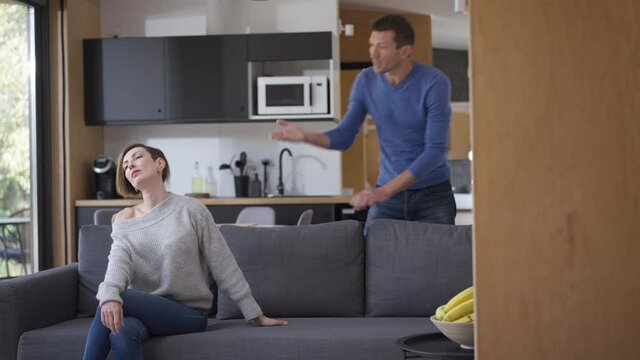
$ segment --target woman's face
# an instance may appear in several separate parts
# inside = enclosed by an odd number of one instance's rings
[[[136,190],[141,188],[139,186],[144,180],[155,177],[161,177],[163,168],[164,161],[160,158],[153,160],[150,153],[144,147],[135,147],[128,151],[123,158],[123,168],[126,178]]]

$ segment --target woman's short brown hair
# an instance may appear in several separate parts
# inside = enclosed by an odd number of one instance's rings
[[[117,193],[126,198],[139,198],[140,196],[139,190],[135,189],[126,177],[124,172],[123,161],[124,156],[132,149],[138,147],[144,148],[151,156],[154,161],[159,158],[163,159],[165,163],[165,166],[162,172],[162,180],[165,181],[169,178],[170,174],[169,164],[163,152],[159,149],[142,144],[137,143],[135,144],[131,144],[125,147],[119,155],[117,161],[116,184],[116,189]]]

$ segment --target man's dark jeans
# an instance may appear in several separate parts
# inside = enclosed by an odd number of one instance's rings
[[[457,211],[456,205],[450,181],[445,181],[425,188],[414,190],[408,190],[400,192],[388,200],[374,206],[369,209],[365,226],[365,235],[370,223],[376,219],[394,219],[441,224],[455,224],[455,219]]]

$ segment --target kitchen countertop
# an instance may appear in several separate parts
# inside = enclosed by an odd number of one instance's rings
[[[285,196],[283,197],[239,198],[231,197],[199,198],[206,205],[276,205],[299,204],[348,204],[352,196]],[[138,204],[141,201],[137,199],[114,199],[104,200],[89,199],[85,200],[76,200],[75,207],[90,207],[111,206],[115,207],[122,206],[130,206]],[[454,195],[458,211],[468,211],[472,210],[472,194],[462,193],[455,193]]]
[[[454,193],[454,197],[456,202],[457,210],[460,211],[471,211],[473,207],[473,198],[471,193]]]

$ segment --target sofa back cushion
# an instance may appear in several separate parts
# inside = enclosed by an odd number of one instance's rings
[[[366,240],[366,316],[429,316],[435,313],[437,307],[447,302],[451,297],[472,284],[472,246],[470,225],[462,226],[431,224],[398,220],[376,220],[369,227]]]
[[[354,221],[343,221],[331,223],[303,226],[269,227],[252,227],[222,226],[221,231],[252,289],[252,294],[266,315],[277,317],[339,317],[360,316],[364,315],[364,242],[361,223]],[[235,303],[219,291],[217,319],[241,318],[242,314]]]
[[[109,254],[112,242],[111,234],[112,228],[110,225],[85,225],[80,228],[78,251],[79,292],[78,307],[80,316],[93,316],[98,305],[98,301],[95,297],[99,285],[104,279],[107,267]]]

